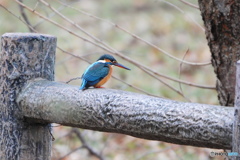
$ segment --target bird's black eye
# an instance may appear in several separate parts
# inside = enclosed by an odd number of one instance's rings
[[[118,63],[116,61],[112,61],[112,63]]]

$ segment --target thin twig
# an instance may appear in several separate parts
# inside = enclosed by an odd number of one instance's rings
[[[50,127],[48,127],[48,130],[51,136],[52,141],[55,141],[55,138],[52,133],[51,130],[52,127],[51,126],[51,124],[49,124]]]
[[[32,26],[25,12],[23,7],[21,6],[23,5],[18,5],[20,9],[20,12],[24,20],[27,24],[27,26],[29,30],[30,32],[34,32],[34,30],[30,27],[28,27],[28,26]],[[19,1],[23,3],[23,1],[21,0],[17,0]]]
[[[191,3],[184,0],[178,0],[185,4],[189,6],[194,8],[198,9],[200,8],[196,5]]]
[[[63,160],[71,154],[81,149],[85,149],[84,148],[88,150],[88,151],[91,155],[96,157],[100,160],[104,160],[104,159],[101,154],[99,154],[90,147],[86,142],[83,136],[82,136],[80,131],[76,128],[72,128],[71,131],[66,134],[62,137],[60,138],[66,137],[64,136],[68,136],[74,133],[75,133],[77,137],[78,137],[82,144],[81,146],[74,149],[69,152],[65,155],[58,159],[59,160]]]
[[[36,27],[45,21],[46,20],[42,19],[34,25],[32,26],[35,27]],[[53,12],[51,13],[46,17],[50,18],[54,17],[56,14],[57,13]],[[60,12],[61,11],[66,8],[66,7],[62,5],[63,6],[61,6],[56,10]],[[73,4],[77,2],[75,2],[70,2],[70,4]],[[32,9],[35,10],[37,5]],[[39,3],[37,0],[37,4]]]
[[[57,143],[57,141],[66,137],[68,137],[72,135],[73,134],[72,130],[63,135],[56,138],[55,142]]]
[[[102,155],[103,155],[103,153],[105,149],[106,147],[107,149],[108,143],[111,139],[112,139],[113,135],[112,133],[108,133],[110,134],[108,135],[103,147],[102,148],[99,154]]]
[[[100,160],[104,160],[104,159],[100,154],[95,151],[87,144],[85,140],[81,134],[82,133],[78,130],[80,129],[74,128],[72,129],[73,131],[79,139],[81,141],[83,149],[84,148],[86,148],[91,155],[96,157]]]
[[[25,8],[37,15],[41,18],[44,19],[58,27],[64,30],[77,37],[91,44],[103,49],[104,50],[105,50],[111,53],[112,51],[105,47],[100,44],[97,43],[86,38],[75,33],[75,31],[73,31],[54,21],[45,16],[44,16],[35,10],[33,10],[29,7],[22,3],[17,0],[14,1],[21,5]]]
[[[37,10],[35,9],[37,8],[39,3],[37,1],[33,9],[33,10]]]
[[[37,32],[31,25],[26,23],[26,21],[22,20],[20,16],[18,16],[12,12],[7,8],[0,3],[0,7],[1,7],[11,14],[12,15],[19,19],[19,20],[29,27],[35,32]]]
[[[170,57],[174,59],[183,63],[185,63],[191,65],[207,65],[211,64],[210,60],[209,62],[201,63],[195,63],[186,61],[182,61],[182,60],[174,56],[161,48],[160,48],[157,46],[143,39],[135,34],[134,34],[122,27],[112,22],[96,16],[88,13],[79,9],[77,9],[62,2],[58,0],[57,0],[59,3],[63,5],[68,7],[69,8],[73,9],[80,13],[90,17],[101,21],[109,24],[132,36],[134,38],[141,41],[150,46],[161,52]]]
[[[47,126],[49,134],[50,134],[52,141],[55,141],[55,137],[53,135],[51,131],[51,124],[48,124]],[[40,113],[39,115],[41,118],[42,120],[43,118],[41,114]]]
[[[64,15],[62,14],[48,3],[46,1],[42,0],[37,0],[39,1],[43,4],[48,7],[54,12],[62,18],[77,28],[81,31],[86,35],[93,39],[95,41],[99,43],[108,48],[112,49],[114,48],[112,48],[101,40],[91,34],[85,30],[80,26],[73,21],[68,18]]]
[[[203,85],[198,84],[189,82],[188,81],[184,81],[180,79],[175,79],[177,78],[170,77],[166,75],[164,75],[155,71],[152,71],[152,73],[156,75],[164,78],[167,79],[180,83],[190,86],[191,86],[204,89],[211,89],[215,90],[216,88],[215,86]],[[149,74],[149,75],[151,74],[147,71]]]
[[[166,86],[174,91],[180,95],[187,100],[187,98],[178,90],[173,87],[169,84],[158,77],[157,78],[154,74],[150,73],[149,75],[156,79],[162,83]],[[144,68],[143,70],[147,72]]]
[[[81,77],[75,77],[77,78],[73,78],[69,80],[66,82],[65,83],[67,84],[74,80],[81,79]]]
[[[85,147],[81,146],[79,147],[74,149],[69,152],[65,155],[59,158],[58,160],[65,160],[65,158],[69,156],[71,154]]]
[[[144,155],[140,155],[140,156],[136,158],[136,160],[140,160],[146,157],[147,156],[152,155],[150,154],[155,154],[165,152],[168,150],[172,149],[172,146],[170,146],[163,149],[154,151],[147,151],[149,152],[142,154]]]
[[[181,71],[183,63],[180,63],[179,68],[179,79],[181,79]],[[184,95],[184,92],[183,92],[181,83],[179,83],[179,87],[182,94]],[[189,50],[188,48],[183,57],[184,60],[185,58],[189,51]],[[186,99],[190,102],[192,101],[190,99],[186,97]]]
[[[203,31],[205,31],[205,29],[197,22],[191,17],[185,13],[182,9],[175,5],[169,2],[164,0],[159,0],[171,6],[179,11],[183,14],[184,14],[191,20]]]
[[[38,26],[44,22],[46,21],[43,19],[42,19],[40,20],[35,24],[34,23],[33,27],[37,27]],[[51,18],[55,16],[57,14],[53,12],[53,13],[50,14],[46,17]],[[61,5],[61,9],[57,9],[60,11],[65,8],[62,7]],[[32,10],[35,11],[35,8]],[[39,3],[38,1],[37,3]]]

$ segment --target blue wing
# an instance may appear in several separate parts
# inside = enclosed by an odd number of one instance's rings
[[[106,76],[107,76],[109,72],[109,68],[107,64],[98,62],[96,62],[94,63],[87,68],[87,69],[82,76],[82,84],[80,88],[80,89],[84,89],[94,85],[96,84]]]

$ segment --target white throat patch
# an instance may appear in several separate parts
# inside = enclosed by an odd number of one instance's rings
[[[99,61],[97,62],[106,63],[106,61],[104,60],[97,60]]]

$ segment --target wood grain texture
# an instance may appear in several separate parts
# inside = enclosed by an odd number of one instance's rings
[[[119,90],[105,89],[88,89],[84,91],[80,91],[78,87],[45,80],[37,80],[29,83],[18,96],[17,102],[21,107],[26,118],[31,122],[46,123],[46,122],[57,123],[65,125],[100,131],[120,133],[146,139],[168,142],[178,144],[202,147],[227,149],[231,148],[233,113],[233,108],[210,105],[193,103],[185,103],[133,93]]]
[[[22,114],[22,108],[16,104],[16,97],[19,92],[27,81],[34,78],[41,77],[50,80],[54,80],[54,68],[55,58],[56,38],[48,35],[28,33],[7,33],[1,36],[0,71],[0,135],[0,160],[37,160],[43,159],[45,160],[50,159],[51,151],[51,137],[49,133],[49,126],[47,123],[39,125],[40,124],[31,124],[25,121],[24,117]]]

